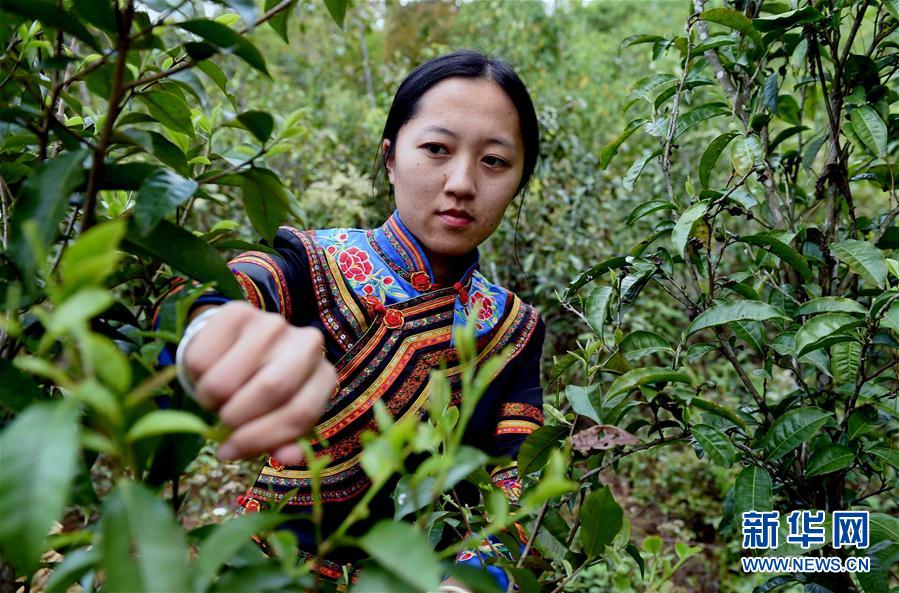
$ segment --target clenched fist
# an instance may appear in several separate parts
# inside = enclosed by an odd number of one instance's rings
[[[195,383],[197,400],[205,408],[217,412],[224,423],[235,430],[220,447],[219,456],[224,459],[245,458],[268,452],[283,463],[298,463],[303,456],[294,441],[317,424],[336,385],[337,376],[334,366],[322,356],[323,336],[318,328],[293,326],[279,314],[262,311],[245,302],[235,301],[224,304],[194,336],[183,353],[183,366]]]

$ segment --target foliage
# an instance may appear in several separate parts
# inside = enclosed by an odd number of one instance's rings
[[[663,196],[635,205],[625,223],[646,233],[637,242],[575,278],[565,295],[571,305],[579,304],[596,337],[567,359],[585,367],[586,385],[564,390],[570,404],[580,415],[583,402],[571,396],[583,389],[600,420],[654,440],[639,447],[686,439],[711,465],[742,467],[724,500],[718,532],[737,532],[741,512],[747,510],[867,509],[876,517],[893,523],[895,514],[899,406],[896,366],[899,263],[892,259],[899,211],[895,183],[897,136],[896,45],[891,36],[899,24],[893,3],[813,2],[791,7],[775,2],[742,2],[711,8],[696,0],[684,34],[672,37],[644,35],[624,40],[623,46],[650,45],[654,54],[672,53],[679,59],[675,68],[636,80],[624,111],[629,122],[618,138],[603,148],[603,167],[614,160],[622,142],[640,135],[653,141],[623,174],[624,187],[639,187],[644,171],[657,166],[664,184]],[[781,575],[766,586],[803,583],[817,591],[886,591],[899,540],[880,530],[865,553],[875,560],[871,574]],[[651,286],[664,291],[681,308],[682,323],[672,332],[638,330],[627,333],[627,318],[641,307]],[[710,380],[718,364],[712,353],[729,366],[737,382]],[[892,559],[877,563],[878,549]],[[846,556],[828,547],[824,554]]]
[[[1,434],[0,506],[18,511],[5,517],[0,533],[5,574],[13,574],[26,586],[61,592],[76,582],[85,590],[123,591],[326,590],[334,587],[311,576],[311,562],[297,564],[296,542],[288,532],[273,531],[286,517],[278,512],[252,514],[186,531],[179,519],[185,495],[181,476],[208,439],[222,439],[223,430],[180,391],[171,368],[157,370],[155,361],[164,347],[178,342],[191,301],[210,285],[234,299],[242,296],[219,251],[225,249],[268,249],[242,236],[233,218],[245,218],[268,244],[277,226],[289,218],[314,225],[332,222],[319,211],[330,191],[351,197],[354,208],[343,213],[369,225],[373,217],[352,162],[344,168],[345,176],[310,180],[300,201],[273,168],[312,128],[303,109],[272,113],[238,99],[229,74],[252,70],[267,78],[274,72],[253,38],[264,25],[284,37],[296,2],[221,1],[225,10],[210,19],[203,2],[75,2],[71,8],[44,2],[4,1],[3,6],[2,146],[3,252],[0,299],[4,303],[0,395],[6,426]],[[450,406],[448,383],[436,371],[426,422],[394,422],[379,409],[379,434],[369,434],[361,464],[374,483],[337,531],[318,541],[322,556],[339,546],[359,548],[371,557],[354,591],[421,591],[434,589],[448,572],[478,591],[496,591],[496,585],[481,572],[456,569],[451,561],[469,529],[481,537],[494,535],[518,550],[512,523],[546,514],[550,501],[574,500],[568,449],[545,450],[534,460],[515,514],[484,473],[485,455],[461,443],[466,422],[501,359],[474,364],[472,330],[457,339],[465,365],[461,407]],[[600,557],[620,529],[622,511],[608,490],[584,491],[582,546],[572,557],[583,564]],[[570,579],[545,560],[519,553],[503,563],[525,591]],[[368,504],[380,490],[394,487],[400,522],[380,521],[363,535],[349,533],[368,516]],[[162,300],[176,273],[199,283],[179,297]],[[475,486],[476,501],[462,505],[453,489],[464,480]],[[346,2],[326,0],[327,11],[343,27]],[[274,554],[265,557],[251,541],[252,534],[268,535]],[[430,458],[409,474],[404,460],[424,453]],[[431,552],[444,532],[456,543]],[[206,232],[188,230],[197,217],[208,224]],[[110,475],[111,485],[93,479],[99,467]],[[218,205],[231,219],[215,220]],[[327,461],[316,459],[311,471],[320,471]]]
[[[512,215],[481,250],[491,276],[539,306],[551,329],[550,352],[570,350],[547,369],[547,426],[528,439],[518,460],[526,481],[520,506],[511,509],[479,468],[485,459],[460,444],[466,411],[450,408],[438,374],[427,422],[394,425],[382,414],[380,433],[367,442],[365,468],[380,489],[392,488],[407,522],[380,523],[359,538],[345,535],[366,513],[364,502],[320,549],[353,545],[373,557],[353,591],[424,591],[449,570],[457,545],[429,552],[442,533],[459,542],[468,527],[518,548],[513,519],[523,524],[537,553],[500,561],[524,592],[611,585],[633,591],[676,590],[681,572],[696,561],[698,531],[677,531],[658,541],[624,499],[649,507],[710,507],[718,492],[682,501],[687,485],[667,473],[668,496],[658,501],[656,484],[640,484],[630,496],[607,485],[609,469],[644,477],[646,465],[627,464],[634,452],[669,460],[659,449],[689,443],[727,490],[717,529],[735,539],[735,508],[766,507],[869,508],[885,517],[895,513],[896,378],[895,220],[895,2],[786,4],[759,1],[723,4],[687,21],[686,34],[658,31],[664,16],[687,17],[683,3],[660,3],[641,11],[626,3],[509,3],[505,2],[369,3],[228,0],[194,1],[0,0],[4,53],[0,59],[0,186],[3,250],[0,260],[0,404],[6,426],[0,434],[0,544],[4,571],[53,592],[78,581],[85,590],[326,590],[295,557],[296,541],[276,528],[280,514],[260,514],[196,528],[184,498],[196,488],[184,469],[210,462],[204,438],[222,434],[155,362],[162,347],[178,341],[191,299],[209,285],[239,297],[221,253],[257,247],[283,221],[307,227],[374,224],[393,208],[382,185],[366,196],[365,183],[392,91],[416,62],[456,46],[474,46],[512,60],[535,95],[543,132],[543,157],[518,220]],[[190,276],[202,286],[164,305],[155,328],[151,314],[175,275]],[[506,258],[520,243],[531,245],[521,265],[535,276],[530,284]],[[771,491],[743,493],[746,471],[771,478]],[[879,562],[863,591],[886,591],[888,563]],[[474,404],[484,376],[468,366],[465,401]],[[870,553],[887,559],[898,545],[882,530]],[[456,574],[478,592],[495,590],[481,573]],[[265,558],[250,540],[252,533],[266,533],[276,555]],[[478,502],[462,505],[452,486],[473,484]],[[816,590],[849,591],[857,583],[819,579]],[[409,474],[401,460],[424,452],[433,459]],[[616,86],[635,72],[647,72],[625,96]],[[396,566],[395,557],[416,558],[413,568]],[[324,208],[336,195],[345,211]]]

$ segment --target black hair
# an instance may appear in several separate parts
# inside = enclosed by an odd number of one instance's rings
[[[378,146],[379,156],[375,162],[374,178],[386,168],[386,161],[394,152],[399,129],[416,114],[421,97],[431,88],[443,80],[454,77],[481,78],[495,82],[503,89],[515,106],[518,114],[524,147],[524,163],[521,180],[515,194],[520,193],[527,185],[534,171],[540,148],[538,121],[534,106],[527,88],[510,65],[501,59],[488,56],[475,50],[465,49],[442,55],[420,65],[403,80],[393,100]],[[381,147],[385,139],[390,141],[387,154],[380,155]]]

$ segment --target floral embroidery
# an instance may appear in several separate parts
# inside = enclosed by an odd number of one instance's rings
[[[476,335],[480,337],[492,329],[498,322],[506,305],[506,298],[501,287],[491,284],[477,271],[472,274],[468,301],[467,305],[458,304],[456,310],[457,322],[464,325],[470,312],[474,310],[475,303],[481,304],[476,325]]]
[[[352,246],[341,252],[337,257],[341,272],[356,282],[362,283],[366,281],[373,271],[373,267],[370,261],[367,253],[354,246]]]
[[[470,295],[470,300],[472,308],[476,303],[480,303],[480,308],[478,316],[479,321],[486,321],[492,316],[495,304],[493,298],[484,294],[480,291],[476,291]]]

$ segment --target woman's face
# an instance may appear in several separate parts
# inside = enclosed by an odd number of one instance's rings
[[[395,150],[386,163],[388,178],[394,188],[397,208],[404,224],[421,242],[433,266],[436,260],[463,255],[487,239],[499,224],[521,181],[524,159],[524,148],[517,110],[508,95],[492,80],[452,77],[437,83],[420,98],[417,113],[399,129]],[[390,143],[386,139],[381,149],[386,153]]]

